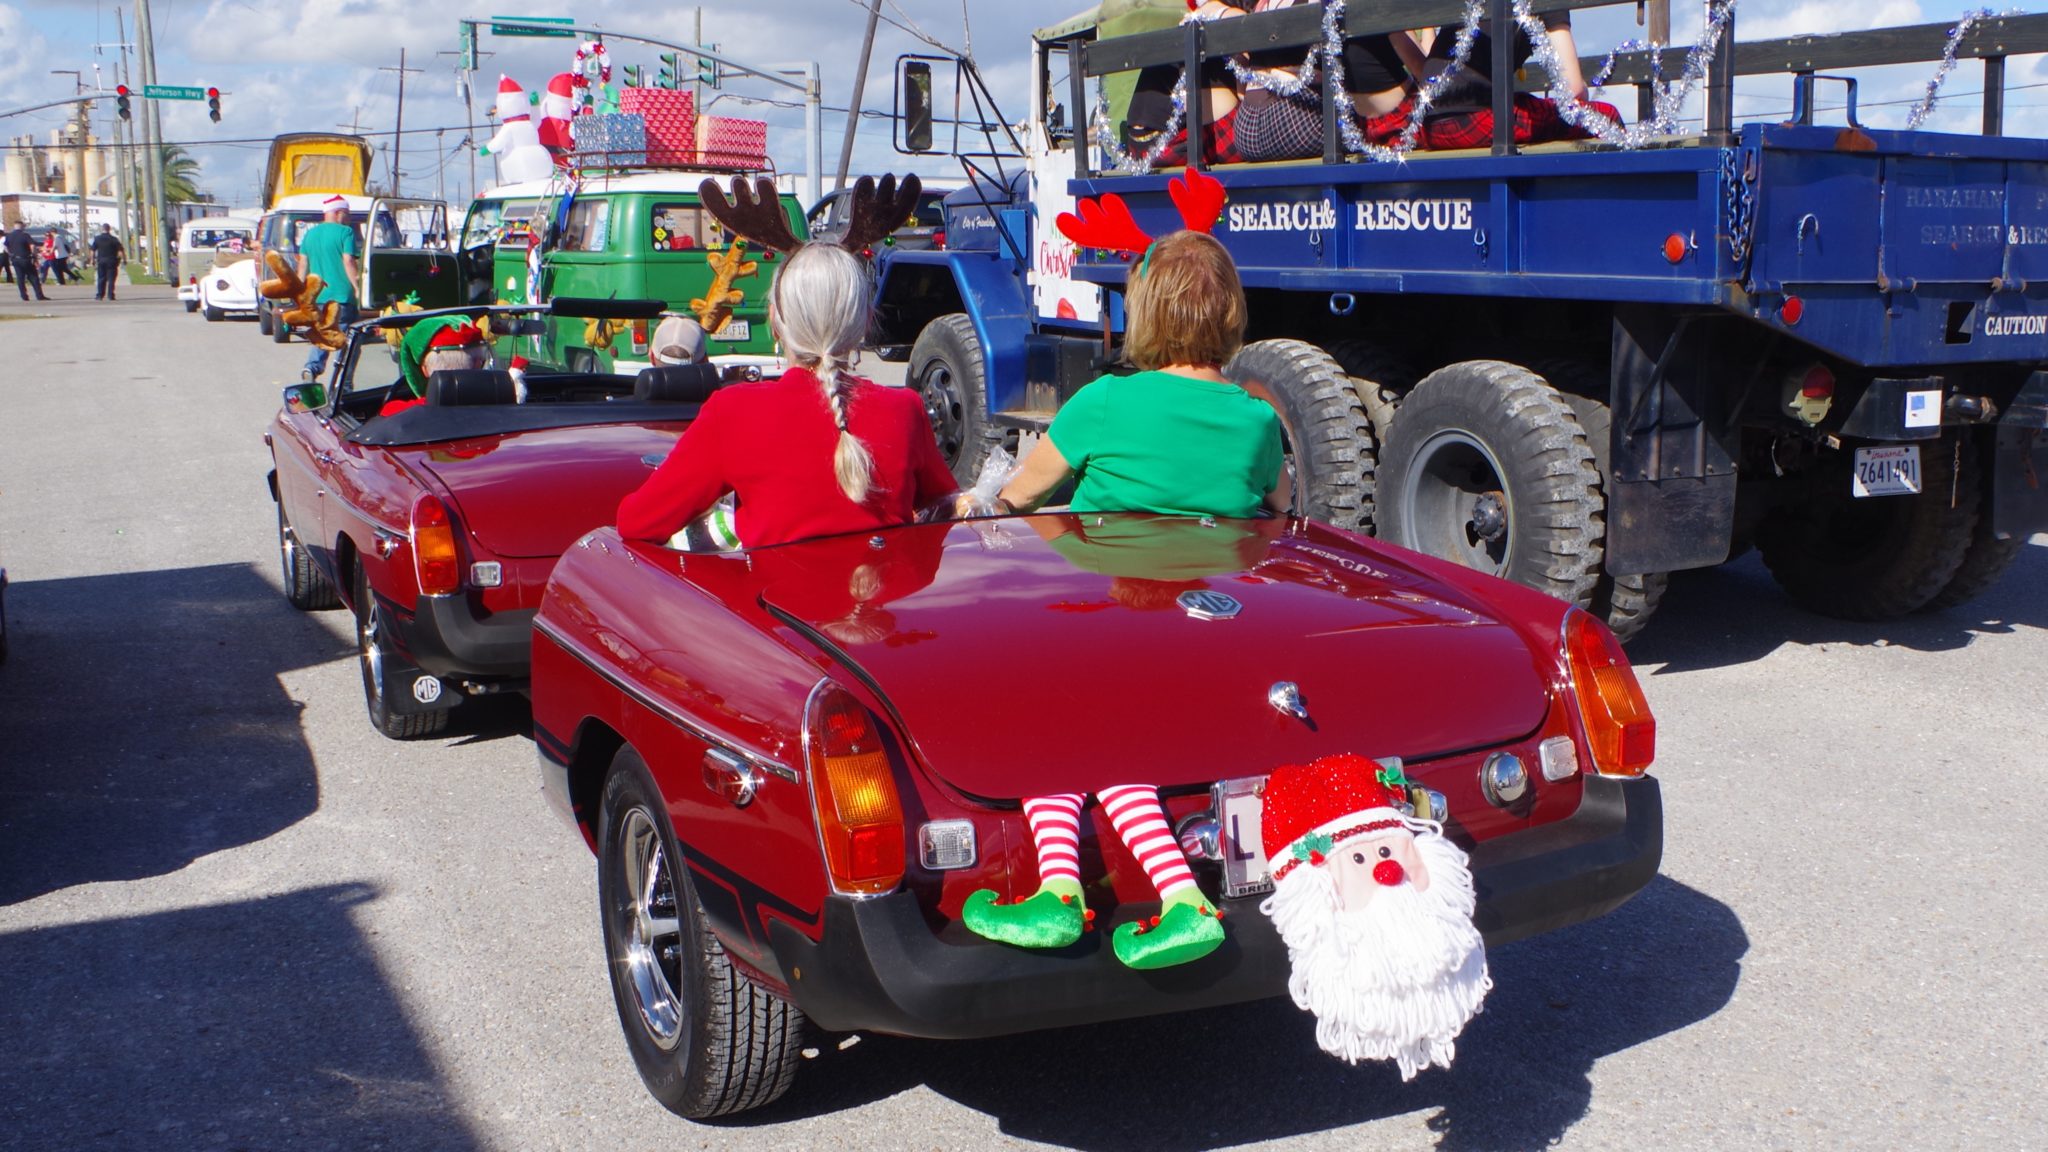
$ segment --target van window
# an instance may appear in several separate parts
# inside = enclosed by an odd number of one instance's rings
[[[708,214],[696,203],[658,203],[652,206],[650,217],[650,238],[652,250],[672,252],[697,250],[717,241],[717,237],[706,234],[712,222]]]
[[[525,243],[536,200],[516,200],[508,201],[478,201],[466,220],[461,245],[464,250],[494,244],[510,239],[519,244]]]
[[[580,199],[572,205],[559,247],[564,251],[596,252],[605,250],[608,245],[611,201],[607,199]]]

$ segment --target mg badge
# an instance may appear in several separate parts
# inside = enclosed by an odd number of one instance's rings
[[[1211,590],[1192,590],[1181,593],[1175,600],[1190,617],[1201,620],[1220,620],[1234,618],[1242,609],[1241,603],[1235,598],[1225,593]]]
[[[412,693],[418,703],[428,705],[438,702],[443,690],[441,681],[433,676],[422,676],[413,682]]]

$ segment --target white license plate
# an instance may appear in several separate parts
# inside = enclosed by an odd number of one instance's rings
[[[1213,785],[1213,800],[1222,828],[1220,848],[1223,856],[1223,898],[1233,898],[1270,891],[1273,887],[1261,838],[1262,793],[1266,778],[1259,776],[1224,780]]]
[[[751,338],[750,320],[731,319],[717,332],[711,335],[710,339],[728,342],[744,342]]]
[[[1899,494],[1916,494],[1922,491],[1919,445],[1901,445],[1877,448],[1859,448],[1855,450],[1852,478],[1852,495],[1857,498]]]

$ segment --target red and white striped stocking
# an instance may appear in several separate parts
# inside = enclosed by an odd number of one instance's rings
[[[1041,888],[1054,881],[1065,881],[1078,890],[1080,886],[1078,849],[1079,815],[1084,798],[1077,793],[1025,799],[1023,806],[1032,833],[1037,854]]]
[[[1186,891],[1184,897],[1200,898],[1196,883],[1185,856],[1169,828],[1155,787],[1144,785],[1125,785],[1103,788],[1096,794],[1121,840],[1145,870],[1164,901]]]

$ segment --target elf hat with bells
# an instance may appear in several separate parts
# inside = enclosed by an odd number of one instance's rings
[[[431,318],[412,325],[407,331],[399,346],[398,359],[404,379],[414,396],[423,396],[426,389],[426,377],[420,364],[429,352],[436,349],[481,347],[485,342],[484,332],[465,316],[452,315]]]
[[[1284,765],[1271,773],[1265,785],[1261,823],[1262,844],[1266,847],[1272,877],[1277,884],[1301,866],[1320,866],[1339,844],[1356,837],[1396,829],[1419,833],[1434,827],[1413,817],[1402,772],[1355,753],[1324,756],[1306,765]]]

